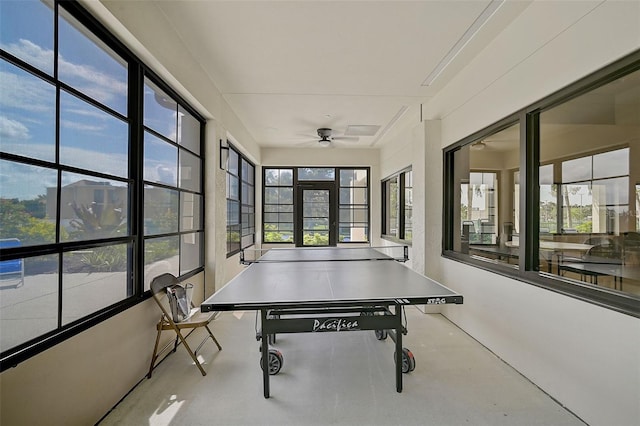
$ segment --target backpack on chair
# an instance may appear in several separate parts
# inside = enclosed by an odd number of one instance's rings
[[[170,287],[167,287],[167,294],[169,301],[170,308],[172,316],[172,320],[176,323],[182,322],[188,318],[190,314],[191,308],[190,298],[184,285],[176,284]],[[187,286],[191,286],[191,284],[187,284]]]

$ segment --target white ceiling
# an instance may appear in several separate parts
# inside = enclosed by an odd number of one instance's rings
[[[336,141],[335,147],[376,147],[384,143],[384,135],[419,117],[421,104],[426,103],[524,9],[529,2],[506,1],[448,65],[431,86],[422,85],[426,78],[448,54],[489,5],[491,0],[399,1],[151,1],[101,0],[108,10],[135,35],[146,33],[145,45],[153,54],[167,47],[167,38],[185,51],[206,74],[258,145],[265,147],[302,147],[317,146],[316,128],[332,127],[334,135],[345,134],[348,125],[374,125],[380,128],[374,136],[360,136],[357,141]],[[149,17],[159,13],[169,25],[151,21]],[[148,45],[156,39],[148,36],[157,32],[158,46]]]

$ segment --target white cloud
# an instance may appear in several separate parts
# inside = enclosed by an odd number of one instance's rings
[[[28,40],[21,39],[16,43],[6,44],[4,43],[0,44],[1,48],[5,50],[33,65],[49,73],[52,73],[54,60],[54,52],[50,49],[45,49]]]
[[[55,110],[55,94],[54,87],[44,82],[33,77],[29,77],[25,74],[17,74],[6,72],[0,72],[0,92],[2,92],[2,96],[0,96],[0,103],[3,107],[15,109],[23,111],[39,113],[48,112],[53,113]]]
[[[75,64],[68,61],[60,54],[58,59],[59,75],[70,83],[81,86],[75,88],[103,103],[108,104],[117,96],[127,96],[127,82],[118,80],[109,75],[102,72],[91,65]],[[0,44],[3,49],[50,73],[52,68],[54,54],[52,50],[43,48],[28,40],[20,39],[17,43],[5,44]],[[25,83],[26,79],[19,81],[17,75],[9,73],[6,81],[4,74],[2,77],[3,99],[7,94],[5,87],[10,88],[10,80],[13,84],[14,92],[23,92],[27,90],[19,90],[26,85],[15,85],[15,83]],[[11,102],[10,106],[17,107],[25,103],[24,97],[10,96],[5,102]],[[41,101],[35,105],[42,105]],[[28,86],[34,86],[33,82]],[[47,97],[48,101],[52,99]]]
[[[76,84],[81,84],[76,88],[91,97],[103,103],[108,104],[114,99],[114,95],[122,96],[126,96],[127,88],[127,82],[118,80],[97,70],[90,65],[76,64],[67,61],[60,54],[59,59],[59,74],[63,80],[66,77]]]
[[[18,140],[26,140],[30,139],[29,129],[19,121],[11,120],[3,116],[0,116],[0,139],[5,140],[3,141],[9,140],[13,141]]]
[[[104,131],[105,127],[100,125],[90,124],[73,121],[65,120],[61,120],[61,124],[64,128],[82,131],[93,132],[99,132]]]

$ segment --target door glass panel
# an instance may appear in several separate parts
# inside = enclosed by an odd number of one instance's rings
[[[325,246],[329,245],[329,224],[330,220],[329,216],[330,208],[329,202],[330,198],[330,190],[323,190],[314,189],[310,190],[303,190],[303,246]]]

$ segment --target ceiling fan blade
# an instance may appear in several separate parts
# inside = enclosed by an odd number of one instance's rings
[[[336,137],[332,137],[332,139],[338,141],[353,142],[357,142],[359,141],[359,137],[355,136],[334,136]]]

